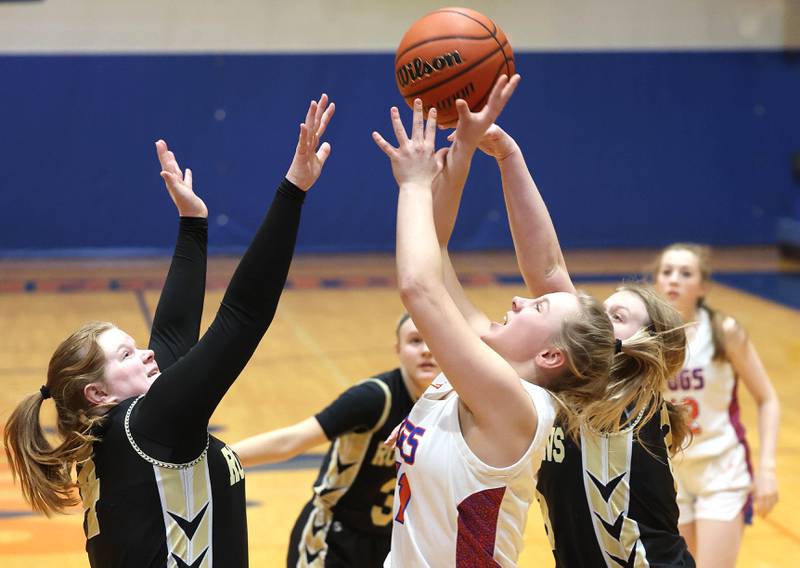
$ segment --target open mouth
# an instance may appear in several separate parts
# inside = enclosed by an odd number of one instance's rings
[[[147,374],[147,378],[151,378],[159,374],[159,370],[157,367],[153,369]]]

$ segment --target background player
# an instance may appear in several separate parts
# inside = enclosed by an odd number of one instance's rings
[[[742,327],[736,320],[709,307],[705,301],[711,274],[709,248],[694,244],[680,243],[667,246],[658,257],[655,275],[656,288],[681,314],[685,322],[697,322],[687,328],[688,343],[687,356],[683,369],[670,380],[665,395],[686,405],[691,413],[692,443],[675,462],[681,529],[700,566],[735,566],[744,525],[751,522],[753,497],[756,511],[762,515],[768,514],[778,500],[775,457],[780,409],[778,398],[755,348]],[[739,414],[737,387],[740,379],[755,400],[758,408],[760,451],[758,472],[753,479],[748,446]]]
[[[245,466],[276,462],[289,459],[327,441],[332,442],[324,459],[314,486],[314,496],[303,509],[292,531],[287,558],[288,568],[310,566],[380,567],[389,552],[396,469],[394,450],[382,443],[396,426],[407,416],[413,405],[439,371],[431,352],[407,313],[398,320],[395,332],[399,367],[366,380],[348,389],[321,412],[294,425],[261,434],[236,443],[232,446]]]
[[[316,148],[335,108],[323,94],[319,103],[312,101],[301,129],[294,158],[263,222],[231,280],[215,320],[201,340],[197,342],[205,287],[207,208],[193,192],[190,170],[183,175],[163,142],[157,143],[163,177],[182,217],[178,243],[153,322],[149,349],[138,349],[131,337],[111,323],[88,323],[61,343],[50,360],[46,384],[19,404],[7,422],[4,436],[8,461],[33,509],[48,514],[78,504],[71,470],[77,465],[79,492],[85,508],[84,526],[90,563],[93,567],[192,566],[248,566],[244,474],[240,464],[228,446],[208,434],[208,422],[215,408],[251,356],[273,317],[291,261],[305,193],[315,183],[329,154],[329,144]],[[61,443],[53,448],[43,433],[38,414],[44,400],[53,397]]]

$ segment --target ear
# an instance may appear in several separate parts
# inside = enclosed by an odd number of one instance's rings
[[[565,362],[565,358],[562,352],[558,349],[554,347],[538,353],[535,357],[535,362],[537,367],[544,369],[556,369],[562,366]]]
[[[84,388],[84,395],[87,401],[94,405],[102,404],[109,401],[110,396],[106,391],[102,383],[96,382],[88,384]]]

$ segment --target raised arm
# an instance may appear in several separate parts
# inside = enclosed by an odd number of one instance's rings
[[[223,396],[246,364],[272,320],[285,282],[294,249],[302,204],[307,190],[314,184],[330,152],[330,145],[325,143],[317,150],[319,140],[333,112],[333,105],[327,106],[327,98],[324,94],[319,103],[312,101],[300,134],[294,158],[286,177],[279,187],[266,217],[240,262],[225,293],[217,316],[202,339],[180,360],[162,374],[154,383],[136,411],[136,429],[150,439],[172,448],[181,448],[175,452],[186,457],[180,450],[186,448],[187,456],[196,450],[211,415]]]
[[[162,169],[161,176],[180,216],[179,232],[170,267],[154,316],[149,346],[155,353],[155,359],[162,372],[185,354],[198,340],[200,329],[205,291],[207,258],[208,211],[206,205],[193,191],[191,170],[187,168],[183,174],[173,153],[169,150],[165,141],[159,139],[156,143],[157,155]]]
[[[438,240],[441,250],[445,285],[451,297],[464,317],[478,334],[483,333],[490,325],[490,319],[469,301],[458,279],[450,258],[448,246],[451,237],[473,156],[485,131],[497,118],[513,94],[520,80],[520,75],[515,75],[510,79],[505,75],[501,75],[492,90],[485,106],[481,111],[474,113],[470,111],[466,101],[459,99],[456,103],[459,118],[457,128],[449,138],[453,144],[448,150],[442,172],[433,180],[434,218]]]
[[[531,295],[536,297],[553,292],[564,292],[575,293],[575,288],[570,278],[550,215],[529,171],[519,145],[497,125],[492,125],[486,132],[480,143],[480,149],[496,159],[501,175],[504,196],[519,268]]]
[[[434,225],[431,183],[442,166],[443,152],[434,153],[435,129],[435,108],[429,113],[427,128],[423,123],[422,103],[418,99],[414,105],[412,136],[408,139],[396,107],[391,108],[391,117],[400,148],[394,148],[377,133],[372,136],[380,148],[389,156],[399,188],[397,227],[397,258],[398,283],[403,302],[434,355],[464,404],[474,417],[477,428],[485,438],[504,439],[503,448],[494,447],[493,460],[509,464],[529,446],[536,430],[537,419],[534,407],[514,369],[475,334],[448,293],[444,283],[441,253]]]

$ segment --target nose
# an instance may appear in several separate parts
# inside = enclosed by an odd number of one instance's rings
[[[149,363],[153,361],[154,359],[154,352],[155,351],[147,349],[149,350],[142,350],[142,361],[145,363]]]
[[[517,312],[522,310],[527,307],[530,303],[534,301],[533,299],[523,297],[515,296],[512,300],[512,311]]]
[[[422,356],[424,357],[428,357],[428,358],[432,357],[432,354],[426,342],[422,342],[421,346]]]

